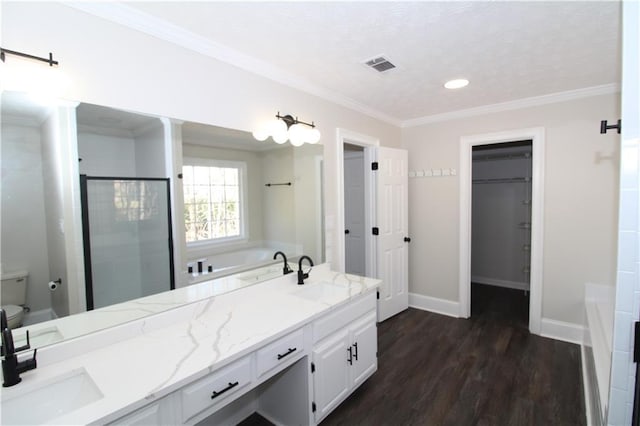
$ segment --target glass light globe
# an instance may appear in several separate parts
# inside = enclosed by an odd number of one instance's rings
[[[321,133],[318,129],[314,127],[308,131],[307,140],[308,144],[314,144],[318,143],[321,137]]]
[[[293,146],[299,146],[303,145],[307,136],[307,131],[304,125],[300,124],[295,124],[289,128],[289,137],[290,141]]]
[[[275,142],[279,144],[282,144],[286,142],[288,138],[287,126],[285,122],[277,119],[270,123],[270,130],[269,132]]]
[[[252,134],[255,139],[259,141],[263,141],[267,139],[270,136],[268,128],[263,123],[258,129],[254,130]]]

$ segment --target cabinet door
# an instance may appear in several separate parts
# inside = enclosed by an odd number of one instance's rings
[[[354,389],[364,382],[370,376],[377,370],[377,337],[376,316],[376,312],[371,312],[355,323],[350,327],[351,331],[351,345],[353,360],[353,364],[350,370],[351,380]]]
[[[350,390],[349,373],[350,366],[348,362],[348,350],[350,346],[349,333],[347,329],[333,334],[313,350],[312,359],[315,366],[315,371],[313,374],[314,401],[316,405],[315,419],[318,421],[334,409],[348,394]]]

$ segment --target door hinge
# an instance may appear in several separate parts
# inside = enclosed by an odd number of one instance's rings
[[[316,411],[316,406],[315,402],[312,402],[312,412],[315,413]]]
[[[379,228],[377,227],[373,227],[372,230],[372,235],[379,235]]]
[[[379,164],[376,160],[376,162],[372,162],[371,165],[371,170],[374,171],[378,170],[379,166]]]
[[[635,326],[634,345],[634,362],[636,363],[640,363],[640,322],[635,322]]]
[[[379,299],[380,299],[380,292],[378,291],[376,291],[376,298]]]
[[[311,363],[311,373],[314,373],[315,371],[315,364],[313,363]]]

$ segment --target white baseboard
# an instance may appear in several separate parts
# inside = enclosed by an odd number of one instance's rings
[[[409,306],[413,308],[419,309],[445,315],[457,318],[459,318],[459,302],[436,298],[413,293],[409,293]]]
[[[502,287],[514,289],[519,290],[524,290],[528,291],[530,287],[528,283],[524,282],[520,282],[505,280],[495,279],[486,277],[476,276],[471,276],[471,282],[474,283],[483,284]]]
[[[585,328],[584,326],[577,324],[543,318],[542,317],[540,334],[541,336],[576,344],[582,345],[584,340]]]

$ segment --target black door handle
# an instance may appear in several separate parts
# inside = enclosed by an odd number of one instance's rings
[[[235,382],[228,382],[228,386],[223,389],[220,391],[213,391],[212,396],[211,394],[211,399],[214,399],[221,395],[230,390],[239,384],[239,382],[237,381]]]
[[[410,243],[411,242],[411,238],[409,237],[404,237],[404,242]]]
[[[348,230],[347,228],[344,232],[346,233],[344,234],[349,234],[350,232],[349,228]]]
[[[347,350],[349,354],[348,360],[349,365],[352,365],[353,363],[353,359],[352,346],[349,346],[349,348]]]

